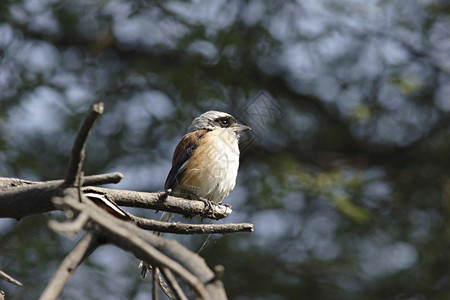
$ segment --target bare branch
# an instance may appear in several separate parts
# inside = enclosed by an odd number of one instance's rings
[[[107,184],[115,184],[120,182],[124,177],[120,172],[114,172],[112,173],[102,174],[96,175],[84,176],[83,179],[83,185],[81,186],[95,186]]]
[[[65,180],[65,184],[70,186],[76,184],[74,183],[79,182],[79,178],[83,163],[85,155],[85,148],[87,139],[89,135],[90,131],[98,117],[103,114],[104,108],[103,103],[93,104],[92,109],[86,118],[80,129],[76,138],[73,145],[71,156]]]
[[[62,181],[51,181],[53,182],[18,187],[0,191],[0,217],[18,218],[18,219],[29,215],[52,211],[56,209],[51,201],[51,198],[55,196],[63,196],[63,190],[61,184]]]
[[[45,184],[50,184],[58,186],[63,184],[65,180],[57,180],[42,182],[31,181],[15,178],[0,177],[0,191],[3,190],[25,186],[35,186]],[[107,184],[115,184],[120,182],[124,177],[120,172],[114,172],[112,173],[102,174],[86,176],[83,177],[83,186],[95,186]]]
[[[177,223],[173,222],[171,223],[138,217],[129,214],[133,222],[139,227],[143,229],[156,231],[161,232],[180,234],[224,234],[240,232],[253,232],[253,224],[248,223],[232,224],[191,224]]]
[[[57,299],[69,278],[82,261],[88,256],[97,248],[99,244],[97,239],[93,233],[87,232],[84,236],[66,257],[61,264],[42,294],[39,299],[42,300],[52,300]]]
[[[158,272],[158,268],[154,267],[152,271],[152,292],[153,300],[159,300],[159,290],[158,277],[159,279]]]
[[[75,238],[78,232],[82,229],[83,229],[87,222],[89,218],[88,214],[81,212],[76,218],[73,222],[62,223],[58,221],[54,220],[50,220],[48,223],[49,227],[56,232],[62,234],[71,239]],[[52,201],[56,204],[63,204],[63,202],[61,198],[55,197]]]
[[[0,218],[4,218],[9,217],[18,219],[26,216],[56,210],[51,200],[55,196],[63,197],[64,180],[56,180],[44,182],[36,182],[12,178],[0,177]],[[120,172],[105,174],[82,177],[85,185],[90,185],[112,183],[117,183],[124,177]]]
[[[6,273],[4,271],[0,270],[0,279],[2,279],[16,285],[20,286],[24,285],[22,283]]]
[[[28,185],[31,185],[39,183],[37,182],[31,181],[15,178],[0,177],[0,190]]]
[[[86,229],[94,230],[108,241],[124,249],[133,253],[137,258],[145,261],[152,265],[168,268],[176,274],[188,284],[196,293],[200,297],[204,299],[226,299],[226,295],[222,283],[219,281],[210,282],[214,278],[214,274],[208,267],[203,259],[177,242],[170,240],[166,240],[156,235],[143,231],[131,222],[123,221],[114,217],[103,210],[90,201],[79,202],[73,197],[66,196],[62,205],[68,209],[73,210],[76,214],[82,211],[88,214],[91,221],[95,226],[90,226]]]
[[[171,196],[167,196],[165,192],[155,193],[138,192],[134,191],[113,189],[94,187],[86,187],[82,189],[85,192],[93,192],[103,194],[106,198],[120,206],[137,207],[177,213],[187,217],[199,216],[212,219],[221,219],[226,217],[232,213],[231,207],[221,204],[212,203],[212,208],[206,207],[203,201],[185,199]]]
[[[88,231],[85,235],[65,258],[40,297],[44,300],[57,298],[73,272],[83,260],[99,246],[100,240],[108,242],[134,254],[138,258],[155,267],[154,280],[158,281],[160,269],[164,271],[163,275],[167,280],[179,299],[187,299],[175,278],[174,274],[188,285],[196,294],[198,299],[206,300],[211,299],[226,300],[226,294],[220,278],[211,271],[202,258],[175,241],[166,240],[161,237],[144,231],[135,225],[146,229],[178,233],[225,233],[254,230],[252,224],[236,224],[214,225],[209,224],[193,225],[160,222],[131,216],[131,220],[118,219],[90,201],[83,194],[89,192],[94,198],[100,194],[109,206],[113,204],[154,209],[178,213],[188,217],[197,216],[219,219],[228,216],[232,209],[226,205],[212,203],[208,206],[204,201],[188,200],[170,196],[166,193],[148,193],[91,187],[86,184],[100,184],[120,181],[123,177],[120,173],[93,176],[82,179],[82,167],[85,155],[85,147],[90,130],[104,109],[103,103],[94,105],[79,131],[72,149],[70,161],[65,179],[41,183],[14,179],[0,179],[0,217],[13,217],[18,218],[33,214],[59,209],[64,210],[69,218],[77,217],[74,222],[61,224],[53,221],[49,223],[51,228],[72,238],[83,228]],[[158,299],[157,284],[154,284],[153,298]],[[86,187],[81,190],[83,180]],[[87,201],[80,201],[83,197]]]
[[[84,187],[83,192],[92,192],[101,194],[118,205],[123,206],[135,207],[165,211],[181,214],[187,217],[200,216],[205,218],[220,219],[227,217],[232,211],[230,207],[222,204],[213,204],[210,210],[203,201],[190,200],[169,196],[167,198],[165,192],[157,193],[150,193],[122,190],[93,187]],[[29,184],[0,191],[0,218],[21,218],[29,215],[47,212],[55,210],[55,206],[51,200],[54,197],[62,197],[65,186],[61,180],[33,184]],[[0,177],[0,186],[5,186],[1,184],[4,179]],[[86,181],[92,176],[82,177]],[[5,181],[10,183],[12,180],[6,179]]]
[[[63,180],[59,180],[44,182],[39,182],[19,181],[15,179],[4,178],[0,177],[0,187],[9,186],[20,183],[21,186],[12,187],[4,190],[0,190],[0,217],[21,218],[26,216],[55,210],[55,208],[51,200],[55,196],[63,197],[64,182]],[[119,173],[112,174],[89,176],[85,177],[87,182],[85,183],[105,183],[110,180],[116,181],[123,176]]]

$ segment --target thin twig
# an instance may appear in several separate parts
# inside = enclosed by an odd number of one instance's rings
[[[63,223],[52,219],[48,222],[49,227],[54,231],[64,235],[70,239],[74,239],[80,230],[85,227],[87,220],[88,222],[89,216],[84,212],[80,212],[77,216],[75,220],[71,222],[67,222]],[[53,200],[57,206],[57,203],[62,203],[62,198],[55,197]],[[70,219],[74,216],[69,216]]]
[[[0,279],[2,279],[16,285],[20,286],[24,285],[22,283],[6,273],[4,271],[0,270]]]
[[[62,185],[64,182],[64,180],[55,180],[43,182],[32,181],[15,178],[0,177],[0,190],[4,190],[12,188],[16,188],[26,186],[31,186],[46,185],[50,184],[56,186]],[[111,173],[83,176],[83,186],[95,186],[107,184],[115,184],[120,182],[124,177],[120,172],[115,172]]]
[[[42,300],[52,300],[57,299],[69,278],[82,261],[88,256],[97,248],[99,244],[97,239],[93,233],[87,232],[84,236],[66,257],[61,264],[42,294],[39,299]]]
[[[114,173],[100,174],[96,175],[84,176],[83,179],[82,186],[95,186],[107,184],[115,184],[120,182],[124,177],[120,172],[112,172]]]
[[[103,103],[93,104],[92,109],[86,118],[79,131],[73,145],[71,156],[65,179],[66,185],[71,186],[80,180],[79,178],[81,170],[85,155],[85,148],[87,139],[91,129],[98,118],[104,111],[104,107]]]
[[[175,277],[169,269],[165,268],[161,268],[160,270],[165,280],[170,287],[174,294],[175,298],[175,299],[182,300],[188,300],[187,296],[186,296]]]
[[[226,299],[222,285],[208,285],[208,288],[201,282],[209,282],[214,276],[213,272],[206,266],[204,260],[175,241],[167,241],[153,234],[143,231],[130,222],[123,221],[114,217],[103,210],[90,201],[82,202],[77,201],[75,197],[64,197],[64,205],[76,212],[84,211],[89,214],[89,218],[95,226],[90,228],[94,229],[105,238],[108,242],[113,243],[127,251],[131,251],[136,257],[159,267],[165,267],[170,269],[188,284],[198,296],[205,300],[210,299],[212,294],[216,299]],[[207,293],[207,289],[212,289]]]
[[[152,272],[152,290],[153,300],[159,300],[159,294],[158,273],[158,269],[157,267],[153,267]]]
[[[154,231],[178,234],[224,234],[242,232],[253,232],[253,224],[249,223],[231,224],[191,224],[177,223],[173,222],[171,223],[154,220],[135,216],[129,213],[128,214],[134,223],[139,227],[146,230],[150,230]]]
[[[158,266],[169,268],[186,281],[189,286],[193,289],[198,296],[205,300],[212,299],[207,292],[205,287],[200,280],[180,263],[148,244],[148,240],[142,238],[142,234],[138,235],[133,234],[125,228],[125,225],[130,225],[125,223],[123,227],[115,226],[106,228],[102,226],[102,229],[108,231],[106,233],[110,239],[116,239],[116,243],[122,247],[124,242],[128,245],[127,250],[131,250],[139,258]],[[153,237],[151,238],[163,239],[160,237],[147,233]],[[165,243],[161,240],[158,240],[160,244]]]

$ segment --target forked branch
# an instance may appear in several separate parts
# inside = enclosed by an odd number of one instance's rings
[[[131,222],[118,219],[109,214],[90,201],[79,202],[76,198],[76,194],[72,193],[62,198],[54,198],[55,205],[67,211],[71,211],[75,215],[82,213],[87,214],[89,219],[84,228],[93,232],[104,240],[132,253],[138,258],[160,268],[165,268],[172,271],[190,286],[201,299],[226,299],[226,295],[221,281],[214,281],[215,275],[208,267],[203,259],[177,242],[176,241],[168,240],[153,234],[144,231]]]
[[[60,265],[58,269],[41,295],[39,300],[52,300],[57,299],[66,284],[68,280],[75,270],[87,256],[88,256],[99,246],[98,240],[95,235],[90,232],[87,232],[84,237],[80,240],[72,250],[66,257]]]
[[[67,216],[75,221],[66,223],[60,223],[53,220],[49,224],[51,228],[70,237],[76,235],[82,230],[87,231],[84,236],[66,257],[43,292],[40,299],[56,299],[60,294],[67,281],[80,263],[102,243],[110,243],[132,253],[139,259],[159,269],[177,297],[183,300],[187,299],[176,278],[185,282],[196,294],[199,299],[214,299],[223,300],[228,299],[219,275],[210,270],[203,259],[177,242],[165,239],[141,229],[184,234],[201,234],[243,232],[253,232],[253,224],[186,224],[161,222],[138,217],[125,213],[127,219],[120,219],[102,209],[87,198],[84,193],[90,193],[89,198],[100,196],[106,200],[108,205],[112,203],[123,206],[139,207],[178,213],[188,217],[197,216],[215,219],[224,218],[232,212],[228,205],[212,204],[210,208],[202,201],[189,200],[170,196],[166,193],[149,193],[93,187],[92,185],[119,182],[123,177],[120,173],[116,173],[83,177],[82,168],[86,143],[90,131],[95,122],[103,112],[103,103],[94,105],[80,129],[74,143],[65,179],[46,182],[35,182],[0,177],[0,217],[20,218],[33,214],[45,212],[57,209],[65,211]]]

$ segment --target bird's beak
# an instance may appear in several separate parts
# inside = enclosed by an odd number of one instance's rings
[[[237,133],[243,132],[246,131],[251,130],[251,128],[245,125],[239,124],[235,124],[233,127],[234,131]]]

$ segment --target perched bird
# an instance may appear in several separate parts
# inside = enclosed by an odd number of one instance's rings
[[[178,144],[173,154],[172,167],[165,182],[164,191],[170,191],[171,195],[183,198],[197,200],[205,200],[220,203],[230,192],[235,186],[239,163],[239,149],[238,145],[240,133],[251,129],[249,127],[238,123],[234,117],[227,113],[216,111],[208,111],[193,120],[186,133]],[[165,211],[161,217],[161,221],[169,221],[173,214]],[[147,271],[146,265],[141,262],[141,273],[144,278]]]
[[[188,128],[188,132],[181,140],[175,149],[172,161],[172,167],[166,180],[164,188],[166,191],[171,189],[171,195],[184,198],[198,200],[206,200],[219,203],[226,197],[235,186],[239,163],[239,146],[238,148],[239,134],[244,131],[251,129],[247,126],[239,124],[234,117],[227,113],[216,111],[209,111],[196,118]],[[172,215],[171,213],[164,213],[161,219],[163,221],[169,221]]]

